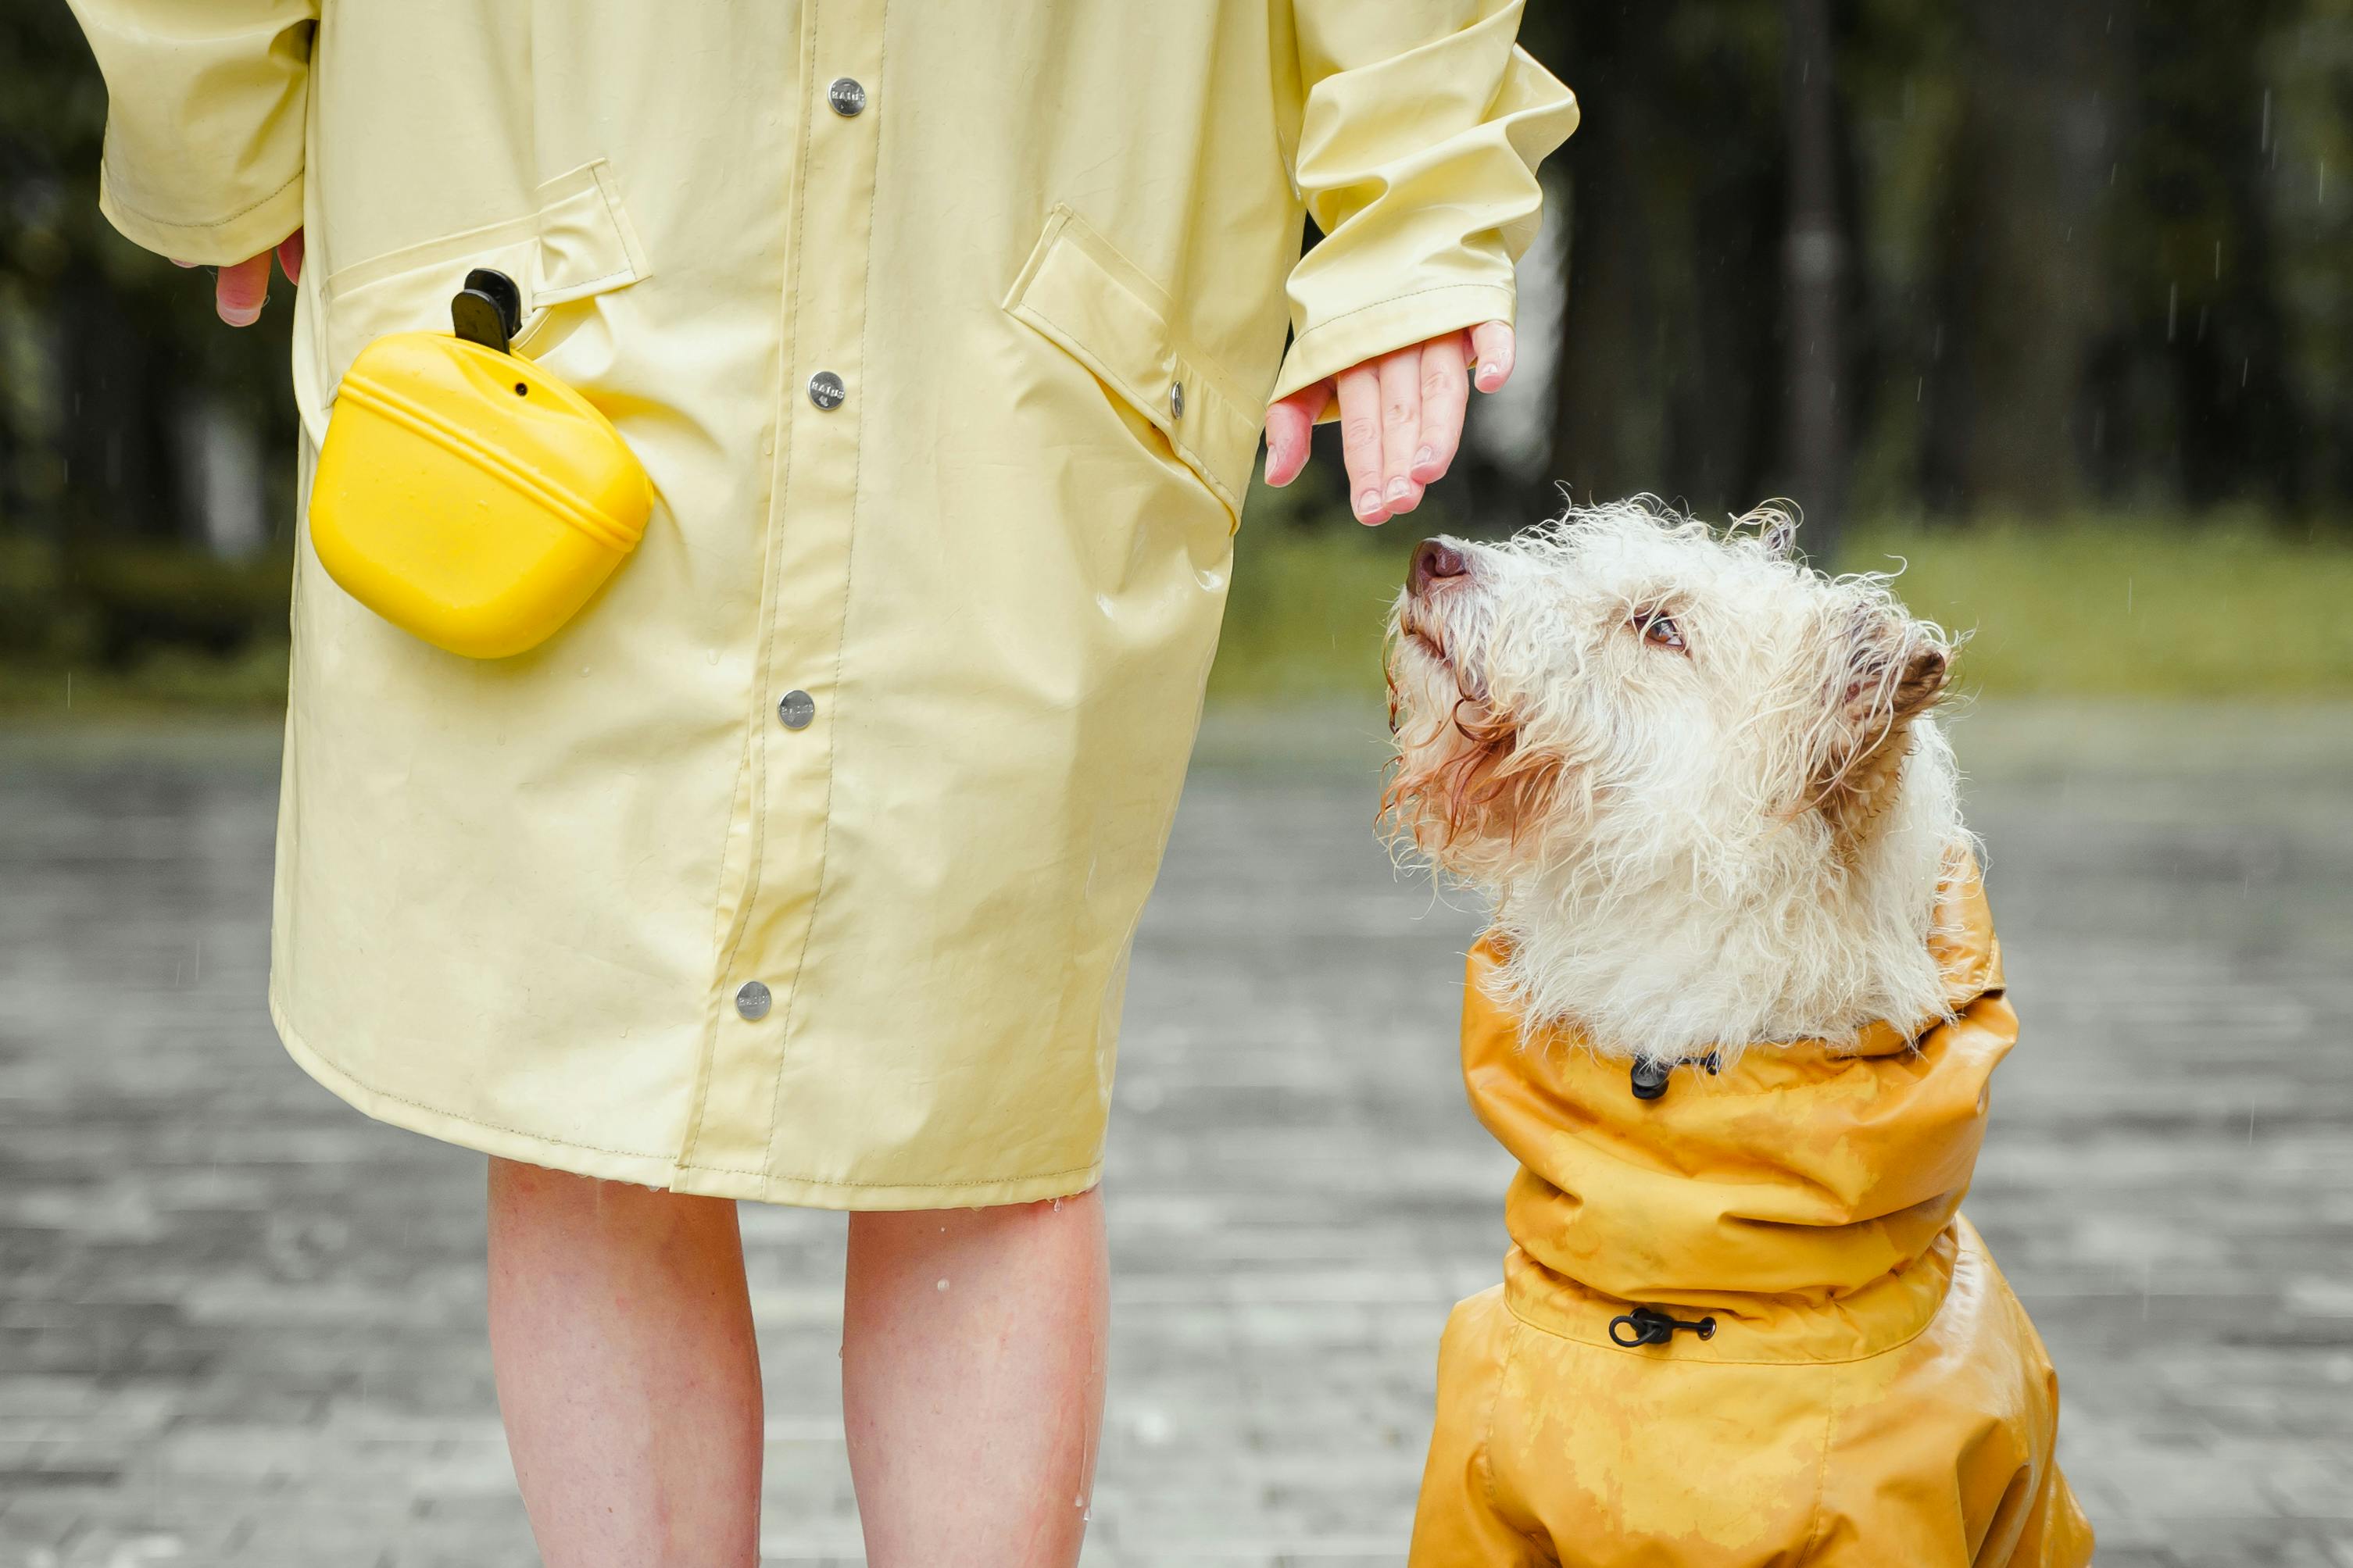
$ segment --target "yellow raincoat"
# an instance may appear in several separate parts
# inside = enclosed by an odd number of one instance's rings
[[[102,203],[123,234],[167,256],[226,264],[307,229],[292,370],[308,442],[321,438],[343,370],[379,333],[448,327],[448,300],[474,265],[513,276],[528,314],[517,346],[606,410],[644,463],[659,498],[645,542],[575,621],[530,654],[480,663],[436,651],[361,609],[301,552],[279,858],[271,1004],[289,1049],[318,1079],[373,1115],[468,1146],[587,1173],[702,1193],[847,1208],[989,1205],[1077,1192],[1096,1180],[1127,951],[1182,783],[1266,402],[1382,352],[1513,312],[1512,267],[1540,216],[1534,163],[1575,125],[1571,96],[1514,45],[1520,0],[73,0],[111,89]],[[1327,237],[1302,261],[1303,211]]]
[[[1484,942],[1471,955],[1462,1035],[1466,1084],[1482,1122],[1523,1163],[1508,1196],[1505,1283],[1457,1307],[1440,1349],[1438,1416],[1412,1542],[1414,1566],[1557,1563],[1576,1568],[1940,1568],[1964,1564],[2059,1567],[2089,1562],[2093,1536],[2054,1460],[2057,1380],[2031,1325],[1959,1208],[1982,1138],[1990,1074],[2016,1040],[1989,915],[1974,876],[1950,889],[1938,945],[1957,1018],[1917,1037],[1882,1024],[1843,1052],[1813,1042],[1757,1047],[1715,1077],[1696,1064],[1675,1068],[1662,1099],[1636,1099],[1626,1062],[1602,1059],[1559,1031],[1528,1037],[1484,989],[1499,954]],[[1641,1306],[1715,1329],[1631,1348],[1612,1342],[1610,1322]]]

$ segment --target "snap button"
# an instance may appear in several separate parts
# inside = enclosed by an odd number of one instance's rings
[[[1174,383],[1171,387],[1169,402],[1172,418],[1181,418],[1184,412],[1184,395],[1181,383]]]
[[[840,405],[846,396],[846,385],[839,375],[829,371],[820,371],[810,377],[807,385],[808,395],[812,403],[822,410],[831,410]]]
[[[758,1021],[770,1012],[773,998],[770,988],[757,980],[751,980],[740,986],[734,997],[735,1007],[741,1016],[748,1021]]]
[[[803,730],[813,721],[816,706],[813,697],[806,690],[796,689],[786,693],[779,701],[777,710],[780,721],[788,731]]]
[[[828,102],[835,113],[845,118],[855,117],[866,107],[867,96],[863,86],[853,79],[843,77],[832,81],[828,89]]]

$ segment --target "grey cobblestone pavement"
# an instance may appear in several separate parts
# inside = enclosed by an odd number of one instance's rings
[[[0,1566],[523,1564],[535,1562],[501,1445],[484,1347],[480,1159],[362,1120],[301,1076],[274,1044],[262,1004],[275,745],[267,734],[113,731],[0,733]],[[2065,1458],[2114,1565],[2353,1566],[2353,710],[1985,710],[1961,731],[2026,1042],[1998,1080],[1994,1131],[1969,1209],[2042,1326],[2063,1378]],[[1505,1164],[1464,1109],[1451,1058],[1461,952],[1477,922],[1393,870],[1371,837],[1373,725],[1213,724],[1136,954],[1107,1190],[1116,1260],[1114,1367],[1089,1564],[1399,1562],[1427,1428],[1436,1339],[1450,1303],[1498,1277]],[[842,1224],[837,1216],[747,1207],[744,1220],[768,1384],[767,1562],[858,1560],[835,1383]]]

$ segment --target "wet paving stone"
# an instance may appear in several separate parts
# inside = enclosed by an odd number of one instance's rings
[[[484,1344],[480,1158],[367,1121],[311,1084],[279,1050],[262,1005],[276,749],[267,732],[100,729],[0,733],[0,1568],[238,1564],[496,1568],[535,1563],[500,1433]],[[1993,1130],[1968,1209],[2038,1321],[2063,1377],[2064,1459],[2104,1538],[2102,1563],[2152,1568],[2353,1566],[2353,710],[1988,707],[1959,728],[2024,1041],[1997,1080]],[[1372,837],[1377,722],[1287,715],[1213,722],[1135,952],[1107,1185],[1115,1265],[1113,1371],[1088,1564],[1399,1563],[1427,1435],[1438,1334],[1451,1303],[1498,1278],[1507,1164],[1463,1105],[1452,1052],[1463,952],[1479,921],[1392,864]],[[767,1563],[860,1561],[836,1385],[843,1225],[831,1215],[746,1207],[744,1223],[768,1388]]]

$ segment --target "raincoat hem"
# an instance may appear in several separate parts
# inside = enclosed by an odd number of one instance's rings
[[[691,1165],[669,1155],[600,1147],[488,1123],[373,1088],[322,1056],[290,1026],[281,999],[273,987],[269,1002],[272,1021],[290,1057],[320,1085],[373,1120],[477,1152],[598,1179],[685,1194],[839,1211],[900,1211],[999,1206],[1078,1195],[1100,1184],[1102,1163],[1045,1173],[964,1182],[892,1183],[832,1182]]]

